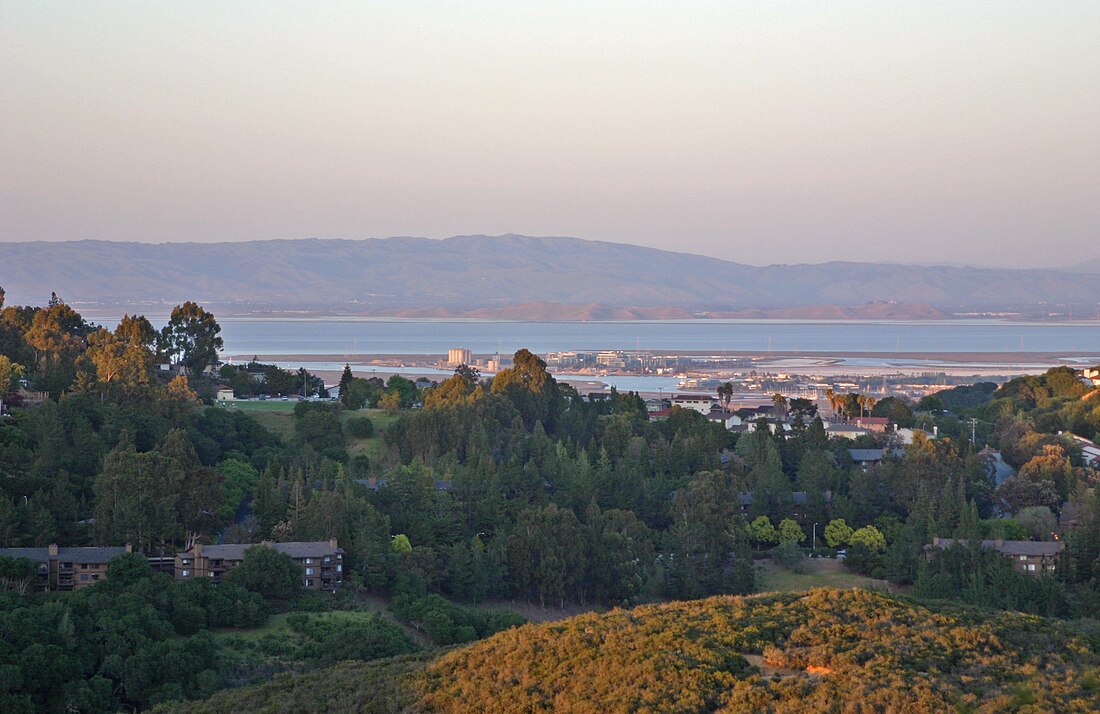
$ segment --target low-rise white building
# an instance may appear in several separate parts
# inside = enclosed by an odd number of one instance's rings
[[[735,412],[727,412],[720,409],[715,409],[707,414],[707,419],[713,422],[721,423],[726,430],[742,425],[742,419]]]
[[[925,439],[935,439],[938,434],[938,426],[933,434],[920,429],[908,428],[895,428],[894,433],[899,443],[903,445],[910,445],[914,442],[914,438],[917,433],[923,434]]]
[[[1081,449],[1082,455],[1082,460],[1087,466],[1094,467],[1100,466],[1100,446],[1087,439],[1068,432],[1060,432],[1060,435],[1067,438],[1076,446]]]
[[[709,415],[712,409],[717,403],[716,397],[699,394],[674,395],[671,400],[672,406],[678,406],[685,409],[691,409],[705,416]]]
[[[826,432],[830,437],[835,436],[853,440],[859,436],[872,433],[869,429],[864,428],[850,424],[837,424],[826,427]]]

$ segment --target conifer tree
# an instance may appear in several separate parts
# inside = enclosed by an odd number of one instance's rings
[[[339,398],[342,404],[346,408],[351,408],[351,387],[354,377],[349,363],[346,363],[339,382]]]

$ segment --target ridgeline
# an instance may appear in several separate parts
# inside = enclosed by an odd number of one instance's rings
[[[0,282],[9,292],[9,301],[33,303],[47,299],[49,289],[81,307],[146,312],[169,309],[173,303],[195,299],[220,313],[306,313],[543,320],[680,318],[701,312],[729,317],[936,319],[951,311],[1020,309],[1048,316],[1055,305],[1074,306],[1078,315],[1095,315],[1100,289],[1094,275],[1069,271],[844,262],[761,266],[632,245],[564,238],[507,236],[458,236],[440,241],[410,237],[360,240],[283,240],[230,243],[128,243],[100,241],[0,243]]]
[[[558,622],[521,626],[433,658],[417,655],[366,663],[349,662],[305,675],[281,675],[259,686],[220,692],[210,700],[157,709],[181,713],[307,711],[426,712],[760,712],[794,713],[830,711],[891,712],[1092,712],[1100,709],[1100,633],[1077,630],[1068,623],[1019,614],[913,602],[864,590],[819,589],[802,594],[770,594],[746,597],[724,596],[584,615]]]

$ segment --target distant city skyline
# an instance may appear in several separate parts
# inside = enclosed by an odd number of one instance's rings
[[[0,1],[0,242],[91,239],[153,242],[519,234],[580,237],[705,255],[754,265],[851,261],[1058,268],[1100,257],[1100,133],[1100,2],[1046,3],[963,0],[887,7],[869,0],[832,4],[806,2],[736,3],[700,0],[663,4],[565,1],[541,7],[493,0],[470,7],[445,2],[357,3],[72,3]]]

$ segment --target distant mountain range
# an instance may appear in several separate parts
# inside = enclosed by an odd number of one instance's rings
[[[1073,265],[1064,269],[1065,272],[1075,273],[1100,274],[1100,258],[1095,259]]]
[[[508,235],[500,236],[459,236],[443,240],[407,237],[359,240],[303,239],[221,243],[128,243],[99,241],[0,243],[0,282],[11,303],[44,304],[52,290],[72,304],[153,311],[191,298],[229,312],[321,313],[517,319],[648,319],[689,316],[912,319],[941,317],[951,312],[1020,310],[1041,313],[1060,306],[1092,312],[1100,302],[1099,260],[1062,270],[1005,269],[842,262],[757,267],[701,256],[629,245],[576,239]]]

